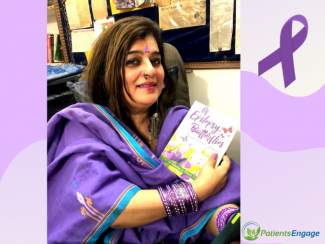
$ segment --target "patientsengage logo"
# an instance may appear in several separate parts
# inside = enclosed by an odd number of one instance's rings
[[[261,227],[256,222],[250,221],[245,224],[242,229],[242,234],[245,239],[251,241],[258,239],[258,237],[269,236],[275,237],[280,236],[290,237],[311,238],[317,237],[321,234],[320,233],[319,231],[301,231],[295,230],[289,231],[285,231],[271,230],[273,231],[265,230],[261,230]]]
[[[248,240],[252,241],[257,239],[260,232],[260,226],[255,222],[250,221],[252,222],[248,222],[243,226],[242,230],[242,234],[245,239]]]

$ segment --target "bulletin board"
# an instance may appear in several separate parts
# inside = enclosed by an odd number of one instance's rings
[[[210,52],[209,48],[210,36],[210,0],[206,1],[206,25],[197,26],[163,31],[161,32],[164,42],[168,43],[176,47],[180,54],[184,62],[186,68],[223,68],[240,68],[240,54],[235,55],[235,41],[236,19],[236,0],[234,1],[233,20],[233,24],[231,44],[231,49],[227,51]],[[71,32],[65,7],[65,0],[56,0],[58,9],[59,9],[62,28],[59,34],[64,35],[65,50],[70,63],[86,65],[87,61],[85,54],[72,52]],[[107,0],[107,11],[109,16],[114,16],[115,21],[130,16],[143,16],[149,18],[158,23],[159,23],[159,10],[157,5],[148,8],[112,15],[111,8],[109,0]],[[91,7],[91,0],[88,0],[92,22],[94,20]]]

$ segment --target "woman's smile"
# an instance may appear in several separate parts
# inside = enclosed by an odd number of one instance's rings
[[[156,89],[156,83],[154,82],[144,82],[146,83],[142,83],[142,84],[137,86],[137,88],[142,89],[140,90],[153,91]]]

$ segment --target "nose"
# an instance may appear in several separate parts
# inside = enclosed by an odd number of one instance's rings
[[[151,59],[146,59],[144,63],[145,63],[144,66],[144,70],[145,74],[149,75],[150,77],[154,77],[156,75],[156,71],[154,66],[152,64],[150,60]]]

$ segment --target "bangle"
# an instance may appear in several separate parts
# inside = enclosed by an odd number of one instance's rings
[[[188,183],[181,182],[180,185],[182,186],[183,190],[184,193],[185,191],[188,206],[189,206],[188,208],[192,211],[190,212],[194,212],[195,208],[194,207],[194,203],[192,198],[191,197],[191,196],[186,187],[186,183],[187,185]]]
[[[162,201],[168,216],[168,217],[172,217],[172,212],[171,212],[169,203],[168,203],[164,193],[161,187],[158,187],[158,192]]]
[[[168,217],[172,217],[174,215],[185,215],[189,213],[198,211],[198,203],[196,195],[191,183],[182,182],[177,184],[167,185],[164,187],[158,187],[158,192],[168,216]]]
[[[181,194],[179,189],[178,184],[173,184],[172,187],[176,197],[176,201],[178,205],[179,206],[180,206],[181,213],[182,215],[186,215],[187,212],[186,209],[184,201],[184,199]]]
[[[198,202],[197,197],[192,185],[189,183],[186,184],[186,189],[187,189],[190,195],[192,200],[193,200],[194,209],[193,212],[197,212],[198,210]]]
[[[174,193],[169,185],[166,185],[167,190],[170,197],[170,199],[172,203],[173,208],[173,212],[177,215],[180,215],[180,211],[177,203],[175,197]]]
[[[229,207],[222,209],[218,214],[216,220],[216,229],[217,227],[219,234],[225,226],[234,214],[237,212],[238,208],[230,207]]]

